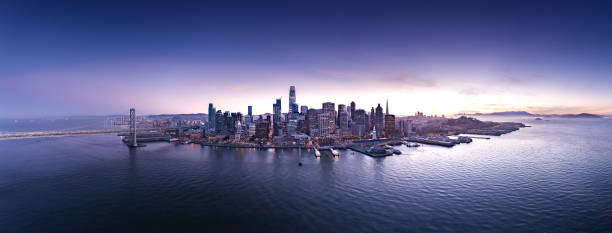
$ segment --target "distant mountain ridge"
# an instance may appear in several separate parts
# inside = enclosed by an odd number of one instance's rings
[[[534,114],[524,111],[506,111],[502,112],[482,113],[467,114],[467,115],[478,116],[519,116],[540,117],[551,117],[572,118],[602,118],[603,116],[595,114],[586,113],[574,114]]]

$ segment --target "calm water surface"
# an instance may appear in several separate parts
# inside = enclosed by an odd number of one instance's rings
[[[423,146],[419,148],[398,147],[405,154],[379,159],[374,159],[351,151],[342,151],[339,159],[325,155],[318,159],[309,151],[285,150],[226,149],[152,142],[147,147],[130,150],[115,135],[99,135],[11,140],[0,141],[0,232],[98,232],[201,231],[244,232],[274,231],[297,232],[602,232],[612,231],[612,119],[585,120],[557,119],[542,122],[524,118],[523,123],[535,126],[488,140],[480,140],[450,148]],[[301,157],[304,166],[296,166]]]

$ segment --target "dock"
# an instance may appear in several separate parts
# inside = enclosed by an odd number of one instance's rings
[[[367,152],[367,150],[362,148],[352,147],[348,147],[348,149],[367,155],[371,157],[378,158],[380,158],[393,155],[393,153],[380,154],[376,154]]]
[[[421,144],[435,145],[447,147],[453,147],[455,144],[456,143],[444,141],[432,140],[420,138],[415,138],[413,139],[409,139],[406,141],[412,142],[423,143]]]

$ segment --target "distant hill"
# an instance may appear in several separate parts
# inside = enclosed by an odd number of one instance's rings
[[[601,118],[604,116],[593,114],[588,113],[572,114],[534,114],[524,111],[507,111],[503,112],[481,113],[470,114],[470,115],[477,116],[519,116],[540,117],[551,117],[572,118]]]
[[[482,113],[478,113],[472,114],[470,115],[481,116],[535,116],[537,115],[524,111],[505,111],[503,112]]]
[[[601,118],[604,116],[593,114],[585,113],[581,113],[579,114],[567,114],[557,115],[555,116],[566,118]]]

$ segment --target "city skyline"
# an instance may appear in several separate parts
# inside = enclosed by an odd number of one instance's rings
[[[508,2],[436,3],[419,2],[367,4],[355,2],[348,8],[343,3],[231,4],[184,3],[180,4],[120,4],[111,1],[81,3],[47,2],[31,5],[25,2],[12,2],[0,5],[0,31],[4,36],[0,41],[0,117],[27,117],[125,114],[127,108],[135,107],[143,114],[206,113],[209,102],[232,112],[244,112],[252,105],[254,114],[272,113],[271,103],[280,96],[283,112],[287,112],[289,102],[287,86],[297,86],[298,104],[317,108],[323,101],[347,105],[354,100],[359,108],[384,105],[387,99],[395,115],[411,115],[418,110],[427,114],[446,115],[468,112],[525,111],[536,113],[579,113],[612,114],[612,101],[610,71],[612,31],[607,3],[556,3],[532,2],[526,10],[521,3]]]

